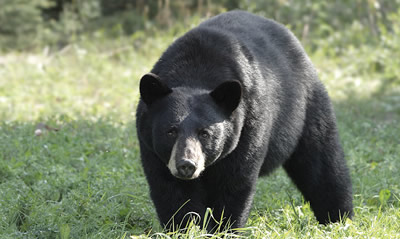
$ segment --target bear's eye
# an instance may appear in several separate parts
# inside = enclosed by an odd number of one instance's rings
[[[167,136],[171,138],[175,138],[177,135],[177,128],[175,127],[170,128],[167,132]]]
[[[210,134],[207,130],[203,129],[199,131],[199,137],[203,138],[204,139],[208,139],[210,136]]]

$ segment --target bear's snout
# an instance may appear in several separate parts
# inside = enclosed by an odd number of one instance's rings
[[[192,178],[193,175],[196,170],[197,167],[194,161],[183,159],[176,162],[176,164],[177,170],[180,178],[188,179]]]
[[[184,138],[178,139],[173,147],[168,165],[168,167],[172,175],[178,178],[183,179],[194,179],[199,177],[204,170],[205,166],[205,156],[202,150],[201,145],[199,141],[193,138]]]

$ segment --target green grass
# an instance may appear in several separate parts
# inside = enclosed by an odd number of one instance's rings
[[[147,237],[178,238],[181,234],[164,234],[158,223],[156,214],[148,193],[148,187],[140,163],[140,156],[135,130],[135,109],[138,99],[138,81],[141,75],[149,71],[163,50],[172,42],[175,31],[148,37],[141,35],[110,40],[95,36],[55,52],[42,51],[30,52],[13,52],[0,55],[0,238],[130,238]],[[270,176],[259,180],[252,211],[242,235],[258,238],[400,238],[400,83],[398,75],[393,78],[387,77],[387,71],[368,68],[370,49],[357,49],[346,55],[329,57],[320,52],[311,55],[334,102],[342,141],[353,180],[355,217],[342,224],[318,225],[309,206],[281,169]],[[192,225],[189,231],[182,236],[191,238],[204,236],[205,232]],[[385,58],[389,63],[400,52],[386,52]],[[219,237],[235,236],[227,233],[219,233]],[[34,133],[39,127],[43,133],[38,136]]]

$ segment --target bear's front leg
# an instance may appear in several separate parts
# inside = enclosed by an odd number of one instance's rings
[[[207,189],[209,189],[208,194],[209,206],[213,211],[213,216],[217,223],[215,222],[208,226],[208,229],[212,228],[211,232],[219,231],[229,229],[241,228],[245,226],[251,207],[255,191],[257,176],[256,172],[252,173],[250,168],[246,170],[244,166],[240,169],[234,169],[226,165],[222,168],[218,168],[218,165],[206,172],[203,178]],[[248,171],[249,173],[240,172],[240,170]]]
[[[254,190],[252,190],[251,186],[248,188],[244,188],[233,191],[226,190],[228,191],[223,192],[219,195],[214,205],[213,210],[214,217],[222,224],[218,225],[221,230],[230,229],[241,228],[245,226],[253,200]]]
[[[199,180],[180,180],[171,175],[167,167],[155,154],[143,147],[141,147],[141,154],[143,167],[150,189],[150,195],[153,201],[160,221],[166,230],[173,231],[180,229],[185,228],[192,219],[194,219],[200,224],[206,210],[205,202],[205,193]]]

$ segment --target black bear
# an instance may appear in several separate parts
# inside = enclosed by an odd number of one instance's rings
[[[319,80],[313,65],[295,36],[281,24],[243,11],[234,11],[221,14],[205,21],[176,40],[162,55],[149,74],[144,75],[140,82],[140,100],[137,110],[137,132],[140,145],[142,165],[150,188],[150,194],[161,222],[165,226],[184,225],[190,218],[187,213],[194,212],[203,219],[207,208],[211,208],[215,218],[234,228],[243,227],[247,219],[256,187],[257,178],[270,173],[281,164],[310,205],[319,223],[334,222],[353,215],[351,181],[339,140],[334,112],[326,90]],[[216,224],[210,221],[206,229],[212,232]]]

